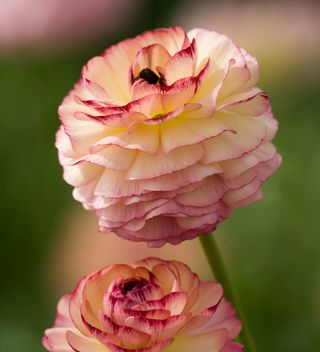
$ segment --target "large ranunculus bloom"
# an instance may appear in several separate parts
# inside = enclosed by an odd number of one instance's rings
[[[149,258],[129,266],[122,264],[108,266],[100,271],[84,276],[72,294],[63,296],[58,305],[57,317],[53,328],[46,330],[43,343],[47,350],[53,352],[124,352],[128,351],[145,352],[219,352],[242,352],[242,346],[232,341],[239,333],[241,325],[231,304],[224,299],[222,286],[211,281],[203,282],[183,263],[176,261],[166,261],[155,258]]]
[[[233,208],[245,206],[262,198],[260,186],[279,166],[281,159],[271,142],[277,130],[277,122],[272,113],[268,95],[255,86],[258,80],[258,66],[256,60],[222,34],[202,29],[195,29],[186,33],[179,27],[151,31],[108,48],[101,56],[92,58],[84,67],[81,78],[58,109],[62,125],[58,132],[56,144],[64,171],[64,179],[74,187],[74,197],[87,208],[97,211],[101,232],[113,232],[132,241],[146,241],[152,246],[160,246],[167,242],[174,244],[214,230],[219,222],[227,218]]]

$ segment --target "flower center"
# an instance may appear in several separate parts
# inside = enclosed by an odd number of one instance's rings
[[[125,295],[135,289],[139,289],[144,287],[144,286],[148,284],[148,281],[142,278],[131,278],[126,280],[121,283],[120,288],[121,292]]]
[[[146,68],[142,70],[139,75],[139,78],[141,78],[148,82],[150,84],[157,84],[161,78],[156,74],[151,70],[152,69]]]

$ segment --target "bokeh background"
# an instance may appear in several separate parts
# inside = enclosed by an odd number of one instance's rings
[[[82,275],[89,271],[113,262],[129,262],[147,255],[153,255],[184,260],[205,279],[211,276],[197,240],[187,242],[178,247],[167,245],[161,249],[147,249],[144,244],[128,243],[111,235],[98,234],[96,217],[81,208],[71,197],[71,188],[63,181],[54,146],[54,136],[59,123],[56,112],[59,103],[78,78],[82,65],[91,57],[98,54],[111,44],[145,30],[163,26],[180,25],[187,29],[199,26],[215,29],[227,34],[259,60],[261,71],[260,86],[269,93],[274,111],[280,122],[280,130],[275,142],[284,160],[282,167],[264,186],[264,200],[246,209],[235,210],[231,219],[222,224],[215,235],[228,265],[229,272],[250,326],[259,352],[320,351],[320,233],[319,229],[320,173],[320,99],[320,8],[315,1],[243,1],[113,0],[0,0],[0,68],[1,238],[0,247],[1,279],[0,350],[11,352],[34,352],[43,351],[40,340],[44,329],[52,324],[57,299],[63,293],[71,290]]]

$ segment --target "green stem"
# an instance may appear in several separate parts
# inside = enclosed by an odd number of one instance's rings
[[[239,342],[243,344],[246,352],[254,352],[255,350],[251,336],[247,325],[240,305],[233,291],[231,283],[229,279],[225,265],[214,237],[213,233],[207,235],[203,235],[199,237],[201,244],[206,256],[212,271],[217,282],[221,283],[224,288],[224,296],[230,301],[231,301],[237,312],[237,314],[242,323],[242,330],[238,338]]]

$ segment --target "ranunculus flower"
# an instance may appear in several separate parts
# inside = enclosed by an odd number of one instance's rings
[[[277,130],[277,122],[272,113],[267,94],[254,86],[258,80],[258,66],[256,60],[224,35],[202,29],[195,29],[186,34],[180,27],[152,31],[122,42],[108,49],[100,56],[92,58],[84,67],[81,78],[65,99],[59,109],[62,126],[58,132],[56,144],[64,171],[64,179],[74,187],[74,197],[88,209],[96,210],[99,217],[100,231],[113,232],[125,238],[135,241],[146,241],[152,246],[160,246],[167,242],[174,244],[214,230],[219,222],[227,218],[233,208],[245,206],[262,198],[260,186],[279,166],[281,159],[271,142]]]
[[[242,345],[231,341],[238,335],[241,325],[231,304],[224,299],[222,286],[211,281],[203,282],[183,263],[176,261],[166,261],[155,258],[148,258],[129,266],[123,264],[107,266],[100,271],[87,275],[81,280],[72,294],[63,296],[59,303],[54,327],[45,331],[43,343],[47,350],[53,352],[123,352],[127,351],[156,352],[160,351],[171,352],[233,352],[242,351]]]

